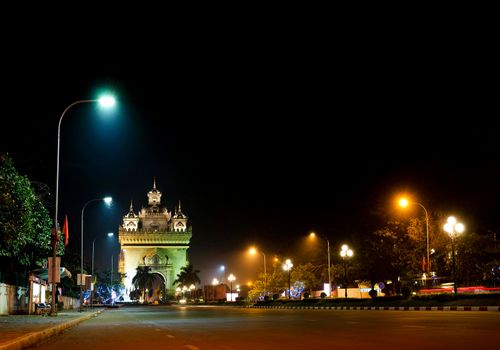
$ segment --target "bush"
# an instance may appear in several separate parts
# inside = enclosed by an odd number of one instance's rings
[[[402,291],[402,294],[403,298],[407,299],[411,296],[411,292],[410,288],[409,288],[405,286],[406,287],[403,287],[401,291]]]
[[[369,296],[372,298],[378,297],[377,296],[377,291],[375,289],[371,289],[369,292]]]
[[[327,293],[323,292],[320,294],[321,299],[325,299],[327,295],[325,294]]]
[[[310,296],[311,295],[307,292],[306,291],[303,295],[304,300],[305,299],[308,299]]]
[[[272,298],[274,299],[272,300],[278,300],[279,298],[279,294],[273,294]]]

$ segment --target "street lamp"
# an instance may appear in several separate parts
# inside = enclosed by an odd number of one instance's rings
[[[266,261],[266,257],[265,253],[259,250],[259,252],[263,255],[264,269],[264,295],[266,295],[267,281]],[[258,250],[254,247],[251,247],[249,250],[249,254],[251,255],[255,255],[257,251]]]
[[[283,265],[283,270],[288,271],[288,299],[290,299],[291,284],[290,277],[290,272],[293,265],[290,259],[286,259],[285,263]]]
[[[110,197],[105,197],[103,198],[99,198],[90,200],[85,203],[82,209],[81,216],[81,256],[80,277],[81,277],[79,282],[80,286],[80,307],[79,311],[81,312],[83,309],[83,294],[82,290],[83,276],[83,261],[84,239],[84,224],[83,226],[84,218],[84,212],[88,204],[98,201],[104,201],[108,206],[112,203],[112,198]]]
[[[347,298],[347,263],[346,258],[350,258],[353,256],[353,252],[345,243],[341,248],[340,255],[342,258],[344,265],[345,291],[345,298]]]
[[[424,210],[426,221],[426,252],[427,256],[426,271],[429,276],[430,272],[430,259],[429,238],[429,221],[428,212],[426,208],[420,203],[416,202],[410,202],[405,198],[401,198],[398,203],[401,207],[405,208],[410,204],[418,205],[419,206]]]
[[[52,297],[51,310],[50,314],[53,316],[57,316],[57,310],[55,301],[56,291],[56,275],[57,277],[55,266],[56,266],[57,252],[58,223],[58,204],[59,182],[60,144],[61,125],[63,118],[68,110],[77,104],[98,102],[103,107],[113,107],[115,104],[115,98],[109,95],[105,95],[98,99],[80,100],[74,102],[68,106],[65,109],[60,117],[58,125],[57,153],[56,168],[56,181],[55,202],[54,225],[54,230],[52,234],[52,257],[53,261],[52,278],[52,282],[51,286],[52,290]]]
[[[455,258],[454,238],[465,231],[465,226],[461,223],[457,222],[456,218],[452,216],[447,218],[447,222],[444,226],[444,231],[448,233],[451,239],[452,243],[452,261],[453,275],[454,287],[454,291],[455,297],[457,294],[456,271]]]
[[[330,246],[328,238],[325,236],[321,235],[322,238],[326,240],[327,244],[327,254],[328,270],[328,274],[329,292],[329,296],[331,296],[331,290],[332,292],[331,283],[330,262]],[[311,232],[309,236],[313,238],[317,236],[316,235],[314,232]]]
[[[232,274],[231,273],[228,277],[228,279],[230,282],[230,294],[231,302],[233,301],[232,284],[232,282],[237,278]]]
[[[225,267],[224,265],[221,265],[219,268],[221,275],[221,283],[223,283],[224,279],[224,275]]]
[[[92,242],[92,258],[91,271],[92,281],[94,278],[94,245],[97,238],[94,238]],[[93,308],[93,296],[94,292],[92,289],[91,294],[91,305]],[[106,236],[110,237],[114,236],[114,232],[110,232],[106,234],[108,235]]]

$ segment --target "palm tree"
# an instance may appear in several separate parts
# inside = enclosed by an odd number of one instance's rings
[[[194,285],[196,284],[200,284],[201,282],[200,277],[199,279],[198,273],[201,271],[197,270],[194,270],[194,265],[190,264],[180,269],[182,270],[180,272],[177,276],[177,279],[172,283],[176,284],[188,286],[192,284]]]
[[[145,301],[144,293],[146,289],[152,290],[154,286],[159,284],[162,282],[161,277],[156,274],[151,273],[151,267],[147,266],[138,266],[136,275],[132,278],[132,283],[134,287],[140,290],[142,294],[143,301]]]

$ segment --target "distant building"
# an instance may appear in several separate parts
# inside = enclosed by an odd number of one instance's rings
[[[129,293],[133,290],[132,280],[138,267],[149,266],[152,272],[160,276],[163,284],[156,287],[152,295],[148,300],[152,302],[156,300],[166,300],[167,294],[174,294],[175,290],[173,283],[182,268],[188,265],[187,252],[192,234],[192,228],[187,226],[188,217],[182,212],[180,200],[173,214],[165,207],[160,206],[162,193],[156,188],[156,181],[154,180],[152,190],[147,193],[148,199],[148,206],[141,209],[137,215],[134,211],[132,201],[129,211],[123,218],[123,223],[119,227],[119,242],[121,246],[118,269],[120,273],[126,274],[122,281],[125,286],[125,300],[128,300]]]

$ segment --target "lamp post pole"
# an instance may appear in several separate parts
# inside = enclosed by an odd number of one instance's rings
[[[92,259],[91,270],[92,282],[94,279],[94,246],[96,238],[94,238],[92,242]],[[93,297],[94,293],[93,286],[91,283],[91,308],[93,308]]]
[[[92,280],[94,280],[94,245],[97,238],[94,238],[92,242],[92,259],[91,272]],[[91,293],[91,305],[93,308],[93,300],[94,290],[92,290]],[[115,236],[113,232],[110,232],[106,235],[109,237]]]
[[[230,296],[231,302],[233,301],[232,284],[232,282],[236,279],[234,275],[232,274],[231,273],[228,277],[228,279],[230,282]]]
[[[83,262],[84,240],[84,213],[87,206],[89,204],[93,202],[100,201],[106,201],[104,202],[109,203],[112,201],[111,197],[106,197],[104,198],[98,198],[87,201],[84,205],[82,209],[81,216],[81,253],[80,260],[81,258],[80,270],[80,274],[81,280],[79,281],[80,287],[80,305],[79,312],[83,311],[83,288],[82,286],[84,281],[83,274]]]
[[[266,261],[266,257],[264,252],[261,252],[263,256],[264,260],[264,278],[265,276],[264,283],[264,295],[266,295],[267,291],[267,276]]]
[[[444,226],[444,230],[449,234],[452,242],[452,268],[454,287],[454,294],[456,297],[457,293],[456,272],[455,255],[454,238],[465,230],[465,226],[461,223],[457,222],[456,218],[452,216],[448,217],[447,222]]]
[[[454,238],[452,234],[451,238],[452,244],[452,264],[454,287],[454,292],[455,296],[457,295],[457,291],[456,276],[456,270],[455,255]]]
[[[291,297],[290,295],[291,293],[291,279],[290,275],[291,269],[293,266],[293,264],[290,259],[286,259],[285,264],[284,262],[283,269],[286,271],[288,271],[288,299],[292,298]]]
[[[110,281],[110,291],[112,291],[112,286],[113,270],[113,255],[111,255],[111,266]]]
[[[327,240],[326,238],[327,242],[328,260],[328,272],[329,288],[330,288],[329,293],[330,294],[329,297],[331,297],[331,280],[330,263],[330,246],[328,238]]]
[[[107,107],[109,106],[113,106],[115,102],[114,98],[109,96],[104,96],[99,99],[89,99],[76,101],[67,106],[60,117],[58,124],[57,150],[56,169],[56,185],[55,202],[54,225],[54,230],[52,234],[52,251],[53,267],[56,267],[57,249],[58,227],[58,205],[59,189],[60,147],[61,123],[67,111],[77,104],[98,102],[102,105]],[[57,315],[57,310],[55,301],[56,293],[56,269],[52,268],[52,282],[51,286],[52,290],[52,299],[50,315],[55,316]]]
[[[58,205],[59,179],[60,157],[60,143],[61,125],[63,118],[68,110],[75,105],[79,104],[84,103],[96,102],[98,100],[78,100],[66,107],[61,116],[58,123],[57,151],[56,170],[56,183],[55,202],[54,225],[54,231],[52,234],[52,258],[53,262],[52,277],[52,282],[51,286],[52,292],[52,297],[51,310],[50,314],[54,316],[57,315],[57,311],[55,299],[56,295],[56,275],[57,277],[55,266],[56,266],[57,252],[58,223]]]
[[[346,258],[349,258],[353,256],[353,251],[345,244],[343,245],[342,245],[340,254],[343,260],[344,264],[344,276],[345,282],[344,280],[345,286],[345,297],[346,299],[348,295],[347,290],[347,263]]]
[[[328,280],[329,286],[330,292],[329,290],[330,295],[328,296],[331,296],[331,290],[332,292],[331,283],[331,270],[330,255],[330,246],[329,239],[325,236],[321,235],[322,238],[326,240],[327,244],[327,254],[328,272]],[[309,236],[311,237],[315,237],[317,233],[311,232]]]

